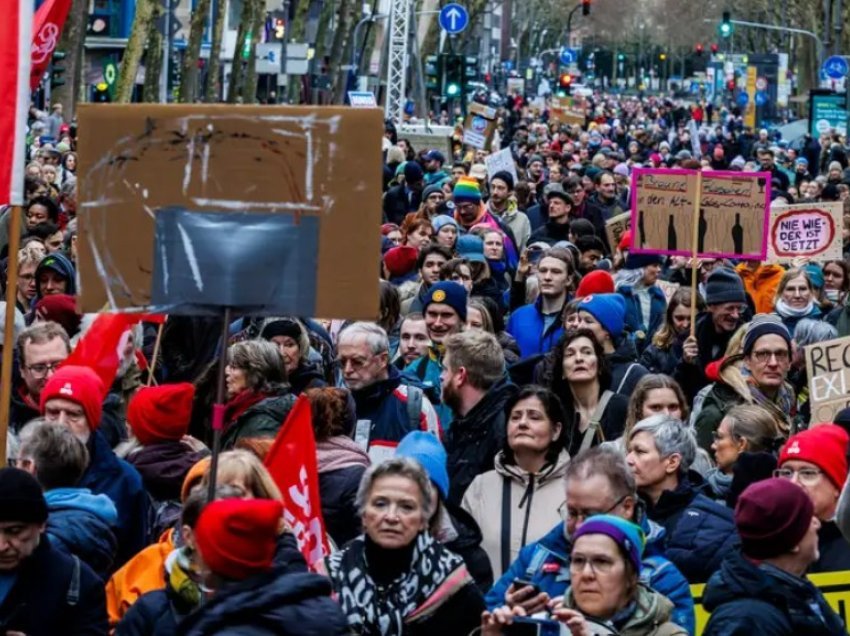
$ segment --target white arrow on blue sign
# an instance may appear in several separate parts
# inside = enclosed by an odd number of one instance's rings
[[[575,63],[578,58],[578,51],[575,49],[563,47],[560,52],[560,60],[561,64],[565,65],[569,65]]]
[[[841,56],[830,56],[824,63],[822,69],[824,73],[829,79],[838,80],[847,76],[850,71],[847,60]]]
[[[462,5],[455,3],[450,3],[441,8],[439,15],[439,23],[442,30],[449,34],[456,34],[465,30],[469,23],[469,16],[468,12]]]

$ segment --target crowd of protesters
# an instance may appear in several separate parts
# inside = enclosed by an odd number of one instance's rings
[[[514,168],[488,174],[485,152],[459,142],[418,148],[390,123],[384,135],[384,187],[380,255],[380,315],[375,322],[351,322],[342,317],[238,316],[224,344],[218,319],[170,316],[162,326],[145,322],[125,334],[112,386],[87,365],[63,364],[93,329],[94,316],[76,313],[76,129],[63,121],[61,105],[31,113],[23,228],[18,254],[8,254],[10,210],[0,214],[0,256],[17,271],[14,374],[6,468],[0,471],[0,629],[11,635],[100,634],[511,635],[521,622],[574,635],[668,636],[698,633],[692,584],[705,584],[701,605],[711,614],[702,634],[833,635],[846,633],[846,625],[806,574],[850,571],[850,496],[847,489],[850,408],[826,422],[812,419],[803,347],[850,334],[850,150],[836,133],[789,142],[743,126],[739,113],[653,98],[614,98],[598,94],[586,100],[586,126],[565,126],[516,97],[501,108],[494,150],[509,148]],[[612,237],[605,222],[629,210],[632,170],[637,166],[771,172],[773,204],[844,201],[844,260],[782,264],[632,254],[629,233]],[[322,515],[332,552],[309,567],[285,518],[283,494],[263,461],[300,395],[311,404]],[[226,347],[224,428],[214,485],[210,475],[213,408],[221,347]]]

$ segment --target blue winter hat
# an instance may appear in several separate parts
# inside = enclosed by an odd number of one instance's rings
[[[590,313],[610,335],[613,340],[619,339],[623,332],[624,327],[626,307],[624,298],[619,293],[611,293],[607,294],[595,294],[586,296],[578,306],[578,310]]]
[[[60,252],[54,252],[43,257],[39,263],[34,274],[37,281],[42,271],[50,270],[63,277],[67,282],[65,293],[69,295],[76,295],[76,271],[72,262]],[[38,298],[42,297],[39,291]]]
[[[807,276],[810,283],[815,289],[823,289],[825,282],[823,271],[819,265],[815,263],[808,263],[802,268]]]
[[[487,262],[484,253],[484,247],[483,240],[478,236],[470,234],[465,234],[458,237],[455,249],[460,257],[468,261]]]
[[[415,161],[408,161],[404,166],[403,172],[405,179],[405,183],[410,184],[421,181],[424,177],[424,173],[419,163]]]
[[[458,224],[450,215],[440,214],[442,215],[435,216],[432,220],[432,226],[435,233],[438,233],[444,226],[449,225],[453,225],[458,230]]]
[[[429,288],[423,307],[423,312],[426,312],[429,305],[433,303],[440,303],[445,304],[453,308],[464,323],[467,318],[467,293],[465,288],[459,283],[452,281],[441,281],[434,284]]]
[[[593,534],[601,534],[609,537],[618,545],[633,565],[635,573],[641,573],[642,556],[646,543],[646,538],[642,529],[634,523],[613,515],[603,514],[589,517],[575,532],[572,537],[573,546],[581,536]]]
[[[406,457],[417,461],[425,470],[444,500],[448,498],[449,486],[449,477],[447,471],[447,454],[442,444],[434,434],[422,431],[412,431],[403,438],[397,447],[395,453],[396,457]]]

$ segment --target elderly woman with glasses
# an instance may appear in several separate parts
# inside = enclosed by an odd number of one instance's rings
[[[627,462],[633,473],[639,494],[646,507],[647,517],[666,529],[666,555],[682,572],[691,584],[705,582],[718,569],[725,554],[736,545],[737,540],[732,511],[702,494],[702,477],[690,469],[696,455],[697,447],[691,430],[679,420],[665,415],[656,415],[641,421],[632,429],[627,440]]]
[[[725,415],[731,408],[740,404],[756,404],[769,411],[776,421],[780,434],[786,437],[796,412],[797,401],[793,387],[787,380],[791,365],[791,335],[783,323],[774,315],[759,314],[745,328],[742,355],[728,357],[721,364],[720,379],[707,394],[695,425],[698,443],[703,449],[710,450],[714,434]]]
[[[774,472],[774,477],[792,480],[804,489],[814,504],[814,515],[822,522],[818,532],[819,542],[819,559],[809,568],[809,572],[850,570],[850,545],[843,538],[835,522],[839,496],[848,476],[848,448],[850,444],[850,437],[845,429],[835,424],[819,425],[790,437],[780,452],[778,467]]]
[[[673,605],[666,597],[641,582],[640,574],[646,538],[640,527],[619,517],[608,515],[598,515],[588,518],[574,535],[569,569],[570,575],[570,586],[562,600],[552,607],[551,619],[565,625],[571,634],[585,636],[596,634],[627,634],[633,636],[685,636],[689,631],[671,621]],[[493,613],[485,613],[482,622],[482,635],[493,636],[503,634],[502,626],[513,623],[514,616],[525,614],[521,609],[500,608]]]

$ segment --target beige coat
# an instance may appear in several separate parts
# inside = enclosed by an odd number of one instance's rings
[[[517,558],[521,548],[540,539],[562,520],[558,509],[565,500],[564,474],[570,457],[564,450],[555,464],[546,466],[541,473],[533,476],[516,465],[505,465],[502,451],[495,458],[495,469],[476,477],[463,496],[462,507],[469,512],[479,525],[483,535],[482,546],[490,559],[495,580],[499,578],[507,567]],[[502,549],[503,533],[502,518],[506,511],[510,516],[508,537],[509,557],[507,563],[503,563]],[[503,495],[506,479],[510,486],[509,509],[503,512]]]

